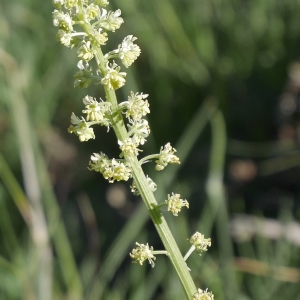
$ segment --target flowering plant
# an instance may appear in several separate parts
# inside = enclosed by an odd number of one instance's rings
[[[120,150],[120,157],[110,159],[107,155],[101,152],[92,154],[89,164],[89,169],[100,173],[110,182],[132,179],[131,190],[134,195],[141,195],[166,250],[156,251],[148,245],[136,243],[138,247],[130,252],[130,258],[142,265],[146,259],[154,267],[155,254],[166,254],[170,259],[178,275],[186,295],[187,299],[213,299],[212,293],[197,289],[192,279],[185,261],[195,248],[198,252],[207,250],[207,246],[211,246],[210,239],[205,239],[200,233],[196,233],[190,240],[193,246],[184,258],[183,257],[160,209],[164,205],[168,205],[168,210],[176,217],[183,207],[189,208],[189,203],[185,200],[180,199],[180,195],[172,193],[165,202],[158,204],[153,193],[156,189],[156,185],[151,178],[144,174],[142,164],[155,160],[157,171],[161,171],[169,164],[180,164],[179,158],[175,155],[176,151],[169,142],[160,149],[159,153],[150,155],[138,160],[141,150],[137,148],[145,144],[150,133],[150,128],[145,116],[150,113],[148,98],[147,94],[131,92],[127,101],[117,102],[115,91],[126,84],[126,72],[121,71],[121,66],[117,64],[118,59],[127,68],[137,59],[141,52],[140,47],[134,42],[138,39],[132,35],[126,36],[116,49],[103,54],[102,49],[108,39],[108,32],[118,30],[123,22],[120,10],[108,11],[104,8],[108,5],[108,0],[53,0],[54,9],[53,16],[53,24],[58,27],[57,39],[60,43],[69,48],[76,49],[79,60],[77,66],[79,70],[75,75],[74,87],[87,88],[92,82],[103,85],[106,99],[100,101],[88,95],[83,99],[85,117],[79,117],[72,113],[71,118],[71,124],[68,131],[78,136],[80,141],[84,142],[95,138],[93,126],[100,125],[114,130]],[[95,59],[96,65],[94,69],[90,64],[91,59]]]

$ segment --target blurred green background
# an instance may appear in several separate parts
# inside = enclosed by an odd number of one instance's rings
[[[145,171],[158,185],[157,198],[160,203],[172,192],[179,193],[190,202],[190,211],[184,211],[177,217],[166,217],[183,253],[189,248],[187,239],[197,230],[212,238],[212,248],[200,257],[195,254],[187,261],[198,288],[213,290],[216,299],[255,300],[300,299],[300,184],[299,118],[300,108],[300,66],[299,57],[300,35],[300,2],[296,0],[191,0],[187,1],[177,0],[113,0],[110,7],[114,9],[120,8],[125,21],[120,30],[112,34],[104,52],[114,49],[127,34],[136,36],[143,53],[127,73],[127,85],[116,92],[121,102],[126,100],[131,90],[149,94],[151,113],[148,118],[152,133],[143,149],[145,155],[158,152],[160,146],[170,142],[177,150],[182,163],[157,174],[151,164],[145,166]],[[72,111],[79,115],[82,109],[82,99],[86,94],[104,98],[102,87],[95,85],[86,90],[74,89],[73,84],[77,61],[76,52],[65,48],[55,40],[57,29],[52,24],[52,1],[24,0],[0,0],[0,272],[0,299],[31,299],[180,300],[184,297],[176,275],[166,257],[158,257],[155,268],[132,264],[128,254],[136,242],[152,244],[156,250],[162,246],[139,198],[131,196],[128,183],[108,184],[100,175],[86,170],[91,153],[102,151],[111,157],[118,156],[118,149],[113,132],[102,128],[96,130],[96,140],[81,144],[76,137],[67,133]]]

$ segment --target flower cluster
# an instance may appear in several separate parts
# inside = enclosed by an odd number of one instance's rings
[[[73,113],[68,131],[77,135],[81,142],[96,138],[92,126],[101,125],[108,128],[113,127],[119,139],[118,143],[121,151],[120,159],[110,159],[102,152],[92,154],[89,164],[89,169],[100,173],[111,183],[115,181],[127,180],[134,177],[131,187],[133,194],[138,195],[145,187],[140,181],[136,171],[144,163],[156,159],[156,171],[161,171],[169,164],[180,164],[179,158],[174,154],[176,150],[168,143],[160,149],[160,153],[148,156],[141,159],[138,166],[136,158],[140,152],[139,145],[144,145],[150,133],[150,128],[147,120],[143,118],[150,112],[147,94],[131,92],[128,100],[118,104],[113,92],[126,84],[126,73],[121,71],[121,67],[114,61],[119,59],[126,68],[132,65],[141,53],[140,47],[134,43],[137,38],[129,34],[116,49],[103,54],[101,47],[107,43],[109,31],[113,32],[119,28],[123,22],[120,10],[109,11],[104,8],[108,5],[108,0],[51,0],[55,8],[53,15],[53,24],[58,27],[57,40],[63,45],[72,49],[77,49],[77,55],[79,59],[77,66],[79,70],[75,74],[74,87],[87,88],[93,80],[98,84],[103,84],[108,101],[98,100],[88,95],[82,99],[86,109],[81,110],[85,117],[78,117]],[[148,245],[136,243],[137,247],[129,254],[135,263],[143,264],[147,259],[154,268],[155,254],[161,254],[171,255],[166,251],[155,251]],[[211,244],[210,239],[205,239],[203,235],[197,232],[189,240],[192,245],[184,258],[185,261],[195,249],[199,253],[206,251]],[[168,210],[176,217],[184,206],[190,208],[187,200],[180,199],[180,195],[172,193],[165,202],[156,206],[168,205]],[[193,300],[213,300],[214,296],[209,292],[198,289],[197,293],[193,295]],[[146,180],[149,188],[152,192],[156,191],[157,185],[147,175]],[[127,132],[122,119],[122,113],[127,119]],[[96,64],[95,72],[90,64],[93,59]]]
[[[87,97],[83,98],[83,102],[85,105],[85,110],[81,111],[87,115],[86,120],[89,121],[96,121],[100,123],[98,124],[109,127],[110,123],[109,117],[111,113],[110,107],[110,103],[106,102],[105,102],[101,99],[100,98],[101,102],[97,102],[94,97],[86,96]]]
[[[189,204],[187,200],[180,199],[180,194],[175,194],[173,192],[171,197],[168,193],[168,200],[165,200],[165,201],[168,206],[168,211],[170,211],[174,216],[178,216],[178,213],[181,211],[182,207],[187,206],[185,207],[189,208]]]
[[[158,171],[160,171],[164,169],[168,164],[180,164],[179,158],[175,155],[174,154],[176,151],[176,149],[172,148],[172,147],[169,142],[163,147],[161,147],[160,152],[158,159],[157,161],[156,159],[156,164],[157,164],[155,169]]]
[[[136,156],[140,153],[137,152],[141,151],[141,150],[137,148],[137,145],[132,138],[126,138],[124,142],[118,141],[118,143],[122,152],[120,156],[120,157],[124,157],[125,155],[132,156],[132,155]]]
[[[98,103],[93,97],[87,96],[82,100],[85,105],[85,110],[81,111],[87,115],[86,119],[82,117],[81,118],[77,117],[73,112],[71,118],[71,124],[68,129],[69,133],[72,133],[76,134],[81,142],[90,140],[95,138],[93,128],[90,128],[91,125],[98,124],[109,128],[110,124],[109,118],[111,113],[110,108],[110,103],[102,101]]]
[[[80,60],[87,62],[93,59],[98,47],[106,44],[108,38],[106,32],[118,30],[123,22],[121,15],[121,10],[112,11],[108,11],[104,8],[109,2],[105,0],[85,0],[81,1],[73,0],[52,0],[55,9],[52,15],[53,19],[53,24],[58,27],[57,39],[63,45],[70,48],[77,48],[77,54]],[[108,88],[116,90],[124,85],[126,73],[120,71],[120,67],[115,62],[109,63],[109,59],[114,58],[120,59],[125,67],[129,67],[137,58],[141,52],[140,47],[133,42],[137,39],[129,34],[116,49],[107,53],[104,57],[106,63],[105,68],[97,71],[98,76],[93,76],[91,67],[83,67],[82,62],[79,67],[80,71],[76,72],[74,85],[86,88],[90,83],[92,78],[101,76],[100,82]],[[77,32],[76,27],[81,28]]]
[[[200,289],[198,289],[197,293],[194,294],[192,299],[195,300],[214,300],[214,295],[210,292],[207,291],[207,289],[204,291]]]
[[[127,124],[128,129],[129,133],[128,132],[129,136],[132,136],[132,140],[133,140],[135,144],[140,145],[144,145],[145,141],[146,143],[146,138],[149,136],[150,132],[150,128],[148,124],[148,121],[144,119],[139,119],[141,120],[129,120],[129,123],[131,124]]]
[[[106,65],[107,71],[106,75],[102,78],[101,82],[102,84],[107,86],[108,89],[113,89],[115,90],[121,87],[125,84],[125,79],[126,73],[124,72],[120,72],[120,66],[119,66],[114,62],[110,64],[108,61]]]
[[[205,240],[204,235],[198,232],[194,233],[196,234],[191,235],[193,236],[189,239],[189,241],[195,248],[198,253],[201,254],[201,252],[204,252],[208,250],[208,249],[206,248],[211,246],[211,240],[210,238],[206,239]]]
[[[74,133],[78,136],[80,141],[83,142],[83,141],[87,141],[90,139],[95,139],[95,137],[93,129],[88,126],[90,126],[89,122],[86,122],[86,121],[82,116],[81,119],[78,117],[73,113],[72,112],[71,119],[71,124],[67,131],[70,133]]]
[[[129,67],[137,58],[140,55],[141,51],[139,46],[133,43],[137,38],[132,36],[133,35],[128,35],[130,36],[125,37],[123,41],[118,47],[118,49],[112,51],[106,54],[105,57],[106,59],[112,58],[119,57],[124,65],[125,67]]]
[[[126,108],[126,113],[125,111],[126,118],[136,120],[141,120],[143,116],[148,115],[146,114],[150,113],[149,104],[147,100],[145,100],[148,96],[148,94],[138,93],[134,94],[131,90],[131,94],[128,98],[128,101],[123,102],[118,105],[122,109]]]
[[[91,170],[102,173],[103,177],[109,181],[112,184],[115,180],[118,181],[124,180],[125,181],[132,177],[131,170],[131,169],[126,162],[122,162],[115,159],[110,160],[104,153],[100,152],[101,153],[95,153],[91,156],[91,160],[89,164],[89,170]]]
[[[148,260],[152,267],[154,267],[155,266],[154,261],[156,258],[153,254],[153,246],[149,247],[148,242],[145,246],[145,244],[140,244],[137,242],[136,241],[137,248],[133,249],[131,253],[129,254],[132,259],[134,259],[133,263],[138,263],[143,266],[143,262],[147,260]]]

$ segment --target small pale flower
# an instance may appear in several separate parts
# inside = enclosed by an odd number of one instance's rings
[[[107,10],[106,9],[102,9],[102,13],[99,17],[99,21],[97,23],[99,26],[106,30],[115,32],[114,31],[118,29],[119,29],[121,25],[124,21],[123,20],[120,16],[121,14],[121,10],[119,9],[114,12],[113,11],[107,12]]]
[[[146,179],[151,191],[154,192],[157,190],[157,185],[147,174]],[[140,195],[140,194],[136,185],[135,181],[133,181],[130,187],[131,188],[131,192],[136,196]]]
[[[107,156],[101,152],[98,154],[99,153],[94,153],[91,157],[91,159],[89,163],[89,170],[94,170],[94,171],[102,173],[103,177],[109,181],[111,183],[113,183],[116,179],[116,181],[120,181],[122,180],[126,181],[131,177],[132,177],[131,173],[131,169],[125,164],[114,159],[110,160],[109,160]]]
[[[77,66],[79,69],[79,71],[74,75],[75,79],[74,83],[74,87],[87,88],[90,84],[92,81],[91,77],[93,76],[92,71],[92,69],[86,61],[86,64],[84,65],[82,60],[80,60],[77,65]]]
[[[176,149],[172,148],[172,147],[169,142],[163,147],[161,147],[159,157],[157,161],[156,159],[156,164],[157,164],[155,169],[158,171],[160,171],[164,169],[168,164],[180,164],[179,158],[175,155],[174,154],[176,151]]]
[[[150,128],[148,124],[148,121],[144,119],[140,119],[142,120],[132,120],[128,121],[132,124],[127,124],[129,132],[129,135],[133,137],[132,138],[135,144],[140,145],[138,144],[144,145],[144,144],[146,141],[146,137],[148,137],[150,133]]]
[[[99,6],[98,6],[93,3],[91,4],[85,8],[83,13],[84,13],[85,19],[87,22],[91,22],[90,21],[95,19],[100,13],[100,9]]]
[[[102,78],[101,82],[102,84],[107,86],[109,88],[107,89],[112,89],[116,90],[124,85],[126,80],[125,79],[126,73],[124,72],[119,72],[120,70],[120,66],[119,66],[114,62],[111,64],[110,65],[107,61],[107,66],[106,66],[108,71],[104,78]]]
[[[131,176],[132,178],[131,169],[123,163],[118,161],[114,159],[112,159],[113,176],[109,180],[110,184],[111,183],[115,181],[113,180],[120,181],[122,180],[127,181]]]
[[[72,34],[70,33],[68,33],[62,30],[58,30],[58,32],[56,36],[57,40],[63,45],[67,47],[70,47],[71,46],[72,38]]]
[[[110,121],[108,117],[107,117],[110,113],[110,103],[108,102],[104,102],[102,99],[101,102],[97,102],[93,97],[87,96],[83,98],[83,102],[85,105],[85,110],[81,111],[86,114],[87,114],[86,120],[89,121],[98,121],[101,125],[109,127],[110,123]]]
[[[57,10],[54,10],[53,15],[53,25],[59,27],[59,29],[66,31],[64,32],[69,32],[73,30],[73,25],[72,27],[73,22],[69,14],[65,14],[61,11]]]
[[[148,242],[146,245],[137,243],[136,241],[137,248],[133,249],[131,253],[130,252],[130,256],[133,260],[133,263],[138,263],[141,265],[143,265],[144,261],[148,260],[150,265],[153,267],[155,266],[154,261],[156,258],[153,254],[153,246],[149,247]]]
[[[214,295],[210,292],[207,291],[207,289],[204,291],[200,289],[198,289],[197,293],[194,294],[192,300],[214,300]]]
[[[180,194],[175,194],[173,192],[171,197],[168,193],[168,200],[164,201],[167,203],[168,207],[168,211],[170,211],[174,216],[178,216],[178,213],[181,211],[182,207],[187,206],[185,207],[189,208],[189,204],[187,200],[180,199]]]
[[[118,142],[118,143],[122,152],[120,156],[120,157],[124,157],[124,155],[132,155],[137,156],[141,150],[137,148],[137,146],[134,142],[132,138],[128,138],[123,141],[125,142],[121,142],[119,139]]]
[[[82,41],[82,45],[80,47],[77,51],[78,57],[82,59],[83,60],[87,61],[91,60],[94,56],[93,50],[89,47],[91,46],[90,41],[86,42],[87,41]]]
[[[123,103],[127,109],[126,113],[125,114],[127,118],[131,118],[134,120],[138,120],[140,119],[147,114],[150,113],[149,104],[147,100],[143,100],[148,97],[148,94],[138,93],[134,94],[131,90],[131,95],[128,97],[128,101],[126,101],[120,104],[120,107]]]
[[[91,36],[89,36],[89,38],[92,44],[97,45],[95,46],[105,45],[108,39],[107,37],[107,33],[105,32],[101,32],[103,31],[102,28],[99,28],[97,32],[97,30],[94,30]]]
[[[75,0],[65,0],[65,7],[66,9],[70,9],[77,5],[77,2],[79,1]]]
[[[133,35],[128,35],[130,36],[125,37],[122,43],[123,44],[120,44],[117,50],[115,50],[118,54],[123,63],[126,67],[129,67],[137,58],[140,55],[141,51],[140,47],[137,45],[133,43],[137,38],[132,36]]]
[[[199,253],[197,254],[201,254],[201,252],[204,252],[208,250],[208,249],[206,248],[211,246],[211,240],[210,238],[206,239],[205,240],[204,235],[198,232],[196,232],[189,240],[190,243],[194,246],[195,246],[196,250]]]
[[[100,152],[101,153],[95,153],[91,156],[89,164],[89,170],[91,170],[102,173],[107,169],[111,168],[111,162],[108,157],[104,153]]]
[[[73,112],[71,116],[71,121],[72,125],[68,128],[68,132],[70,133],[74,133],[78,136],[80,141],[83,142],[83,141],[87,141],[90,139],[95,139],[95,136],[92,128],[89,128],[89,124],[86,122],[84,118],[79,119]]]

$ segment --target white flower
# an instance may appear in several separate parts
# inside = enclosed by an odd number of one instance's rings
[[[137,248],[133,249],[129,256],[133,259],[134,259],[133,263],[138,263],[143,266],[143,262],[147,260],[148,260],[152,267],[154,267],[155,266],[154,261],[156,258],[153,254],[153,246],[149,247],[148,242],[145,246],[145,244],[140,244],[137,242],[136,241]]]
[[[85,8],[83,12],[84,14],[85,21],[89,23],[90,21],[95,19],[100,14],[100,10],[99,6],[98,6],[93,3],[91,4]]]
[[[87,114],[86,120],[89,121],[96,121],[100,123],[101,125],[109,127],[110,123],[110,121],[107,117],[110,113],[110,103],[108,102],[104,102],[102,99],[101,102],[97,102],[94,98],[87,95],[83,100],[86,109],[82,111],[83,113]]]
[[[148,137],[150,133],[150,128],[148,124],[148,121],[144,119],[140,119],[142,120],[130,120],[130,123],[132,124],[127,124],[129,132],[129,135],[133,137],[132,138],[135,144],[140,145],[138,144],[144,145],[144,144],[146,141],[146,137]]]
[[[89,124],[86,122],[84,118],[79,119],[73,112],[71,116],[71,121],[72,125],[68,128],[68,132],[70,133],[74,133],[78,136],[80,141],[83,142],[83,141],[87,141],[90,139],[95,139],[95,136],[92,128],[89,128]]]
[[[102,84],[107,86],[109,90],[110,89],[114,89],[115,90],[123,86],[124,85],[126,80],[125,79],[126,73],[124,72],[119,72],[120,70],[120,66],[119,66],[113,62],[113,63],[109,65],[108,61],[106,66],[108,71],[105,76],[101,81]]]
[[[115,11],[116,12],[111,11],[107,13],[107,11],[106,9],[102,9],[102,14],[99,16],[97,24],[98,25],[104,29],[110,31],[114,31],[120,28],[121,24],[124,22],[122,18],[120,17],[121,13],[121,10],[119,9]]]
[[[122,152],[120,156],[120,157],[124,157],[124,155],[133,155],[137,156],[139,154],[138,152],[142,150],[138,149],[136,143],[135,144],[132,138],[128,138],[123,141],[125,142],[121,142],[119,139],[118,142],[118,143]]]
[[[132,36],[133,35],[128,35],[130,36],[125,37],[122,43],[122,44],[119,45],[118,50],[115,50],[116,54],[117,52],[119,56],[125,66],[128,67],[136,60],[139,55],[140,55],[141,51],[139,46],[133,43],[137,38]]]
[[[178,213],[181,211],[182,207],[187,206],[185,207],[189,208],[189,204],[187,200],[180,199],[180,194],[175,194],[173,192],[171,197],[168,193],[168,200],[164,201],[168,204],[168,211],[170,211],[174,216],[178,216]]]
[[[93,50],[89,47],[91,47],[91,45],[90,41],[82,41],[82,45],[80,47],[77,51],[78,57],[83,59],[83,60],[87,61],[91,60],[94,56]]]
[[[147,100],[143,100],[148,97],[148,94],[138,93],[134,94],[131,90],[131,93],[129,97],[128,95],[128,101],[126,101],[122,103],[120,103],[120,107],[125,106],[127,110],[126,110],[125,114],[127,118],[131,118],[134,120],[138,120],[140,119],[147,114],[150,113],[149,104]]]
[[[159,157],[157,161],[156,162],[156,170],[159,171],[163,170],[169,163],[172,164],[180,164],[179,158],[175,155],[174,154],[176,151],[177,150],[171,147],[170,143],[168,143],[163,147],[161,147]]]
[[[214,300],[214,295],[210,292],[207,291],[207,289],[204,291],[200,289],[198,289],[197,294],[196,292],[193,296],[193,300]]]
[[[65,14],[61,11],[57,10],[54,10],[53,15],[53,25],[59,27],[59,29],[66,31],[64,32],[69,32],[73,30],[72,23],[73,25],[73,22],[69,14]]]
[[[204,252],[208,250],[208,249],[206,248],[211,246],[211,240],[210,238],[206,239],[205,240],[204,235],[198,232],[194,233],[196,234],[191,235],[193,236],[189,239],[189,241],[193,246],[195,246],[196,251],[200,254],[202,253],[200,252]]]

